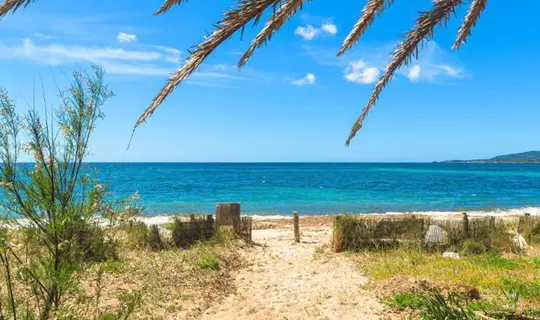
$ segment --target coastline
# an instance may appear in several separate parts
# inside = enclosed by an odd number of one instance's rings
[[[319,214],[299,213],[301,219],[316,219],[322,217],[330,218],[338,215],[345,214],[360,216],[369,216],[374,217],[391,216],[414,215],[430,216],[440,218],[461,216],[462,212],[467,212],[468,216],[475,217],[493,216],[503,218],[508,218],[522,216],[529,214],[532,216],[540,216],[540,207],[524,207],[513,209],[479,210],[467,211],[469,210],[455,211],[422,211],[400,212],[370,213],[337,213]],[[149,225],[161,225],[170,223],[172,219],[179,216],[184,217],[189,214],[171,214],[143,215],[136,219]],[[284,214],[272,213],[264,214],[258,213],[254,214],[246,213],[242,214],[251,217],[256,221],[279,220],[287,220],[292,219],[292,214]]]

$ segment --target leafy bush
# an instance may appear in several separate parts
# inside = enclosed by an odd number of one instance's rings
[[[47,319],[60,308],[66,294],[76,286],[74,274],[81,271],[93,261],[99,261],[115,256],[114,242],[108,240],[100,229],[93,223],[100,196],[90,176],[85,173],[84,160],[88,152],[88,142],[97,120],[103,117],[101,107],[113,94],[103,82],[103,70],[94,66],[92,75],[75,71],[70,87],[60,92],[61,106],[51,115],[46,108],[44,117],[35,109],[30,110],[26,116],[18,116],[14,103],[5,90],[0,91],[0,181],[6,199],[2,206],[9,216],[11,225],[26,234],[22,249],[12,245],[12,241],[4,235],[0,240],[2,262],[7,289],[6,303],[1,304],[2,314],[9,314],[14,318],[34,318]],[[34,157],[34,165],[18,163],[21,151]],[[14,285],[25,287],[20,292],[25,292],[32,296],[14,297]],[[15,278],[13,273],[15,269],[21,276]],[[25,218],[25,223],[14,218]]]
[[[411,309],[419,309],[422,305],[422,301],[421,297],[417,294],[410,292],[399,292],[395,294],[390,298],[382,300],[382,303],[388,306],[396,309],[402,311],[408,308]]]
[[[215,253],[213,252],[207,251],[203,251],[196,264],[199,268],[204,269],[219,270],[220,266],[219,260]]]

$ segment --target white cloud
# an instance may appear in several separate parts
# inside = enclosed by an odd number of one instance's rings
[[[60,43],[46,44],[35,42],[31,38],[27,38],[22,40],[21,44],[14,46],[5,46],[0,43],[0,59],[7,60],[21,59],[33,61],[39,63],[57,65],[81,62],[87,62],[101,64],[111,73],[122,74],[151,75],[169,75],[179,65],[181,53],[177,49],[160,46],[138,46],[138,50],[128,50],[121,48],[93,46],[72,45],[68,45]]]
[[[390,54],[395,48],[398,42],[394,42],[381,46],[370,47],[365,45],[360,48],[354,48],[343,57],[337,58],[335,54],[335,49],[323,46],[309,45],[303,45],[304,54],[310,57],[318,64],[324,66],[328,66],[345,69],[344,77],[349,81],[361,83],[368,83],[373,82],[377,79],[390,61]],[[414,61],[410,66],[406,66],[396,71],[396,77],[403,77],[412,82],[442,82],[449,79],[461,79],[469,76],[468,72],[462,67],[460,62],[455,55],[444,49],[438,46],[437,42],[431,41],[419,53],[419,59]],[[360,60],[370,68],[356,66],[356,72],[354,69],[354,63]]]
[[[449,78],[460,79],[466,76],[464,70],[456,65],[455,64],[455,57],[451,56],[447,51],[438,46],[437,42],[431,42],[419,53],[419,58],[412,67],[407,67],[397,71],[398,73],[407,77],[412,82],[435,82],[445,78]]]
[[[363,60],[353,61],[344,71],[344,76],[347,81],[356,83],[365,84],[369,84],[374,82],[378,79],[380,72],[378,68],[372,67],[368,67]]]
[[[292,84],[298,86],[310,85],[314,85],[316,81],[316,76],[312,73],[308,73],[303,77],[299,79],[295,80],[292,81]]]
[[[335,35],[337,32],[337,26],[333,24],[327,23],[322,25],[322,30],[332,35]]]
[[[137,35],[135,34],[131,34],[123,32],[119,32],[117,35],[116,40],[121,43],[136,42],[137,40]]]
[[[313,27],[311,24],[304,26],[298,26],[295,31],[295,35],[301,36],[305,40],[311,40],[323,34],[334,35],[337,33],[337,26],[333,24],[329,23],[324,23],[326,24],[322,24],[320,28]]]
[[[295,30],[295,35],[299,35],[300,36],[306,40],[311,40],[315,38],[319,32],[319,30],[315,28],[311,25],[307,25],[306,27],[300,26]]]
[[[418,81],[421,72],[421,68],[419,64],[415,64],[408,72],[408,76],[409,80],[414,82]]]

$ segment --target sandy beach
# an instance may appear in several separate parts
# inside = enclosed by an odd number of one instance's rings
[[[259,220],[254,227],[253,236],[254,246],[243,254],[249,263],[249,267],[240,270],[234,278],[235,292],[213,305],[203,313],[202,319],[364,319],[384,319],[385,311],[374,296],[363,288],[369,280],[356,270],[356,266],[343,255],[329,254],[329,245],[331,238],[331,217],[312,217],[303,219],[301,243],[296,244],[293,240],[293,233],[290,222],[286,223],[284,219],[270,220]]]

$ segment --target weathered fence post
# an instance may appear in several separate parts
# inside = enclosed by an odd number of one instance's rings
[[[221,226],[227,226],[225,225],[233,226],[236,220],[240,219],[240,203],[221,203],[216,205],[216,225]]]
[[[217,231],[215,227],[214,220],[213,216],[210,214],[206,216],[205,231],[205,235],[208,239],[211,238],[212,235],[217,234]]]
[[[469,230],[469,221],[468,216],[466,212],[464,212],[463,215],[463,230],[465,238],[467,238],[468,239],[470,235]]]
[[[299,221],[299,219],[298,212],[294,211],[293,214],[294,235],[294,239],[296,243],[299,243],[300,241]]]

